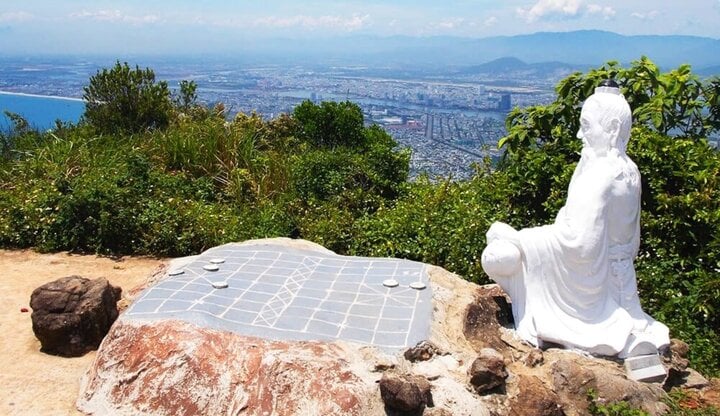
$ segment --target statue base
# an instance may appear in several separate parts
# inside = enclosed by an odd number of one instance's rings
[[[628,378],[636,381],[649,382],[662,382],[666,378],[667,373],[658,354],[654,353],[649,355],[642,355],[626,358],[624,363]]]

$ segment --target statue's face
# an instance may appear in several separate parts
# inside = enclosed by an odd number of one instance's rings
[[[601,156],[605,155],[610,148],[611,134],[605,127],[601,121],[602,117],[602,110],[598,104],[594,103],[587,103],[582,107],[580,122],[580,128],[576,136],[582,140],[584,147],[588,147],[592,149],[596,155]]]

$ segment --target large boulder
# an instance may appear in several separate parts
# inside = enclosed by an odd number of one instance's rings
[[[51,354],[71,357],[80,356],[97,348],[118,316],[117,302],[120,298],[121,288],[112,286],[105,278],[91,280],[77,276],[68,276],[43,285],[35,289],[31,296],[30,305],[33,310],[32,317],[32,329],[41,343],[41,351]]]
[[[364,415],[371,407],[375,386],[358,376],[350,365],[354,352],[338,344],[319,342],[293,342],[271,341],[203,328],[180,321],[167,321],[149,324],[119,322],[108,335],[96,360],[83,382],[78,403],[81,411],[99,415],[124,414],[169,415],[286,415],[309,414],[336,415]]]
[[[413,347],[390,351],[345,340],[306,341],[270,340],[171,319],[156,321],[126,319],[126,313],[115,324],[99,349],[95,362],[84,377],[77,405],[84,412],[97,415],[227,415],[288,415],[303,414],[348,415],[405,414],[444,415],[582,415],[587,413],[589,388],[600,403],[624,400],[654,415],[664,412],[662,384],[628,380],[621,361],[583,355],[555,348],[540,351],[514,336],[507,298],[497,285],[478,286],[440,268],[427,265],[426,270],[431,288],[432,312],[427,340]],[[328,253],[324,248],[301,241],[273,239],[273,243]],[[176,261],[167,270],[179,268]],[[477,389],[481,384],[490,389]]]

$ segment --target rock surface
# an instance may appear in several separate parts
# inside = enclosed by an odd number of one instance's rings
[[[411,349],[392,354],[367,346],[341,341],[330,342],[272,341],[202,328],[178,321],[149,322],[117,321],[101,346],[95,362],[84,377],[77,405],[84,412],[97,415],[229,415],[371,415],[398,414],[498,416],[503,415],[582,415],[587,413],[587,390],[593,388],[602,403],[625,400],[655,416],[664,410],[662,384],[639,383],[627,379],[621,362],[582,355],[574,352],[551,348],[541,352],[515,337],[509,328],[511,313],[504,294],[496,285],[478,286],[440,268],[426,266],[432,289],[433,314],[428,342]],[[470,383],[474,366],[477,373],[483,365],[502,377],[503,386],[478,394]],[[326,249],[304,241],[274,239],[270,242],[321,250]]]
[[[80,356],[98,347],[118,315],[117,303],[120,298],[121,288],[112,286],[105,278],[91,280],[76,276],[68,276],[43,285],[35,289],[31,296],[30,305],[33,310],[31,317],[33,331],[41,344],[41,351],[51,354],[71,357]]]
[[[560,400],[556,393],[544,385],[540,379],[533,376],[523,377],[518,380],[518,393],[508,402],[509,414],[528,416],[561,416],[565,414],[560,404]]]
[[[422,414],[426,406],[433,406],[431,387],[428,381],[424,377],[389,373],[385,373],[379,382],[379,386],[382,399],[386,406],[393,410],[401,412],[404,414]]]
[[[480,352],[478,357],[473,362],[468,372],[470,379],[470,383],[478,394],[482,394],[497,388],[504,386],[506,377],[508,376],[502,355],[493,349],[489,348],[483,348]]]
[[[374,386],[353,372],[347,359],[354,353],[337,344],[314,342],[274,342],[201,328],[179,321],[164,322],[140,325],[118,322],[103,344],[101,352],[83,383],[79,406],[82,411],[97,414],[223,415],[227,414],[268,415],[320,414],[327,415],[360,415],[373,406],[367,399],[374,394]]]

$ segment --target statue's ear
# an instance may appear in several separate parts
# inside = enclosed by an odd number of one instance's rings
[[[610,146],[613,148],[617,147],[617,141],[619,136],[620,128],[620,119],[613,117],[609,122],[606,127],[606,131],[610,136]]]

